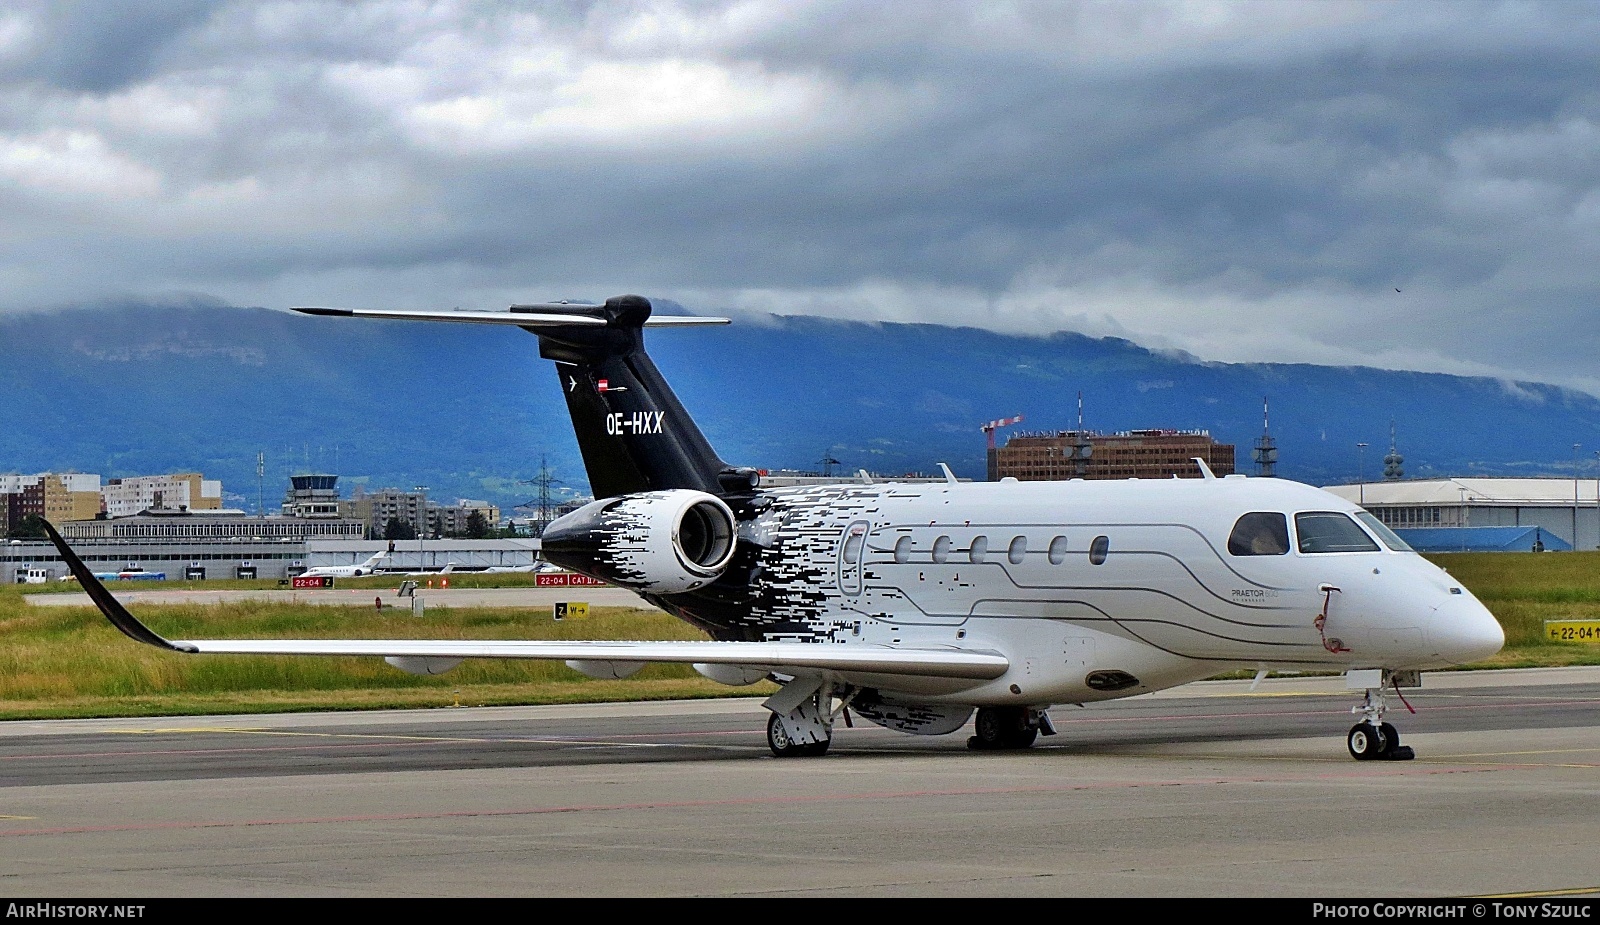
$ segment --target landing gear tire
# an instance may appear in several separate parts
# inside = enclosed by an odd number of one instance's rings
[[[1398,731],[1392,724],[1385,722],[1379,726],[1388,743],[1388,751],[1383,757],[1393,761],[1414,760],[1415,752],[1411,747],[1401,745]]]
[[[1375,760],[1387,757],[1395,743],[1387,737],[1384,727],[1389,725],[1375,726],[1371,723],[1363,722],[1352,726],[1347,735],[1347,747],[1352,757],[1359,761]]]
[[[1024,708],[984,707],[978,709],[974,727],[975,735],[968,739],[968,747],[975,750],[991,750],[1027,748],[1033,744],[1039,732],[1038,727],[1028,722],[1028,711]]]
[[[800,756],[804,747],[791,739],[783,725],[779,716],[775,713],[770,715],[767,727],[767,738],[770,749],[775,757],[783,758]]]
[[[779,716],[774,713],[769,715],[767,727],[767,738],[770,749],[775,757],[784,758],[822,756],[828,751],[831,740],[827,739],[812,743],[798,743],[791,739]]]

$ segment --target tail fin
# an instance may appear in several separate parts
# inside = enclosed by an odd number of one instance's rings
[[[756,482],[755,470],[730,467],[719,458],[644,350],[642,329],[647,326],[726,324],[727,318],[651,317],[652,307],[647,299],[633,294],[611,298],[603,306],[570,304],[514,305],[509,312],[430,312],[313,308],[295,309],[306,314],[516,325],[539,336],[541,356],[554,361],[595,498],[653,490],[688,488],[725,496],[747,492]]]
[[[610,299],[600,311],[608,323],[602,328],[539,328],[540,355],[555,362],[594,496],[600,498],[635,492],[676,488],[693,488],[721,495],[720,474],[729,467],[721,460],[676,397],[644,349],[642,328],[652,311],[649,301],[636,295]]]

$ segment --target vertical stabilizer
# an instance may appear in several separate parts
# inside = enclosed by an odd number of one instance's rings
[[[648,299],[630,295],[616,297],[590,310],[606,322],[604,326],[543,327],[533,330],[539,336],[541,356],[554,361],[595,498],[604,498],[627,493],[688,487],[720,495],[729,492],[722,481],[729,468],[717,455],[644,350],[642,329],[652,310]]]
[[[725,496],[749,492],[758,480],[754,469],[732,469],[721,461],[644,351],[642,329],[646,326],[694,326],[728,323],[728,319],[687,316],[653,318],[649,300],[633,294],[611,298],[603,305],[555,303],[510,306],[508,311],[431,311],[298,307],[294,310],[308,315],[515,326],[539,336],[541,356],[554,360],[595,498],[605,498],[627,493],[688,488]]]

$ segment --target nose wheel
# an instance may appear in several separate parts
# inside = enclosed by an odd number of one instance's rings
[[[1365,721],[1352,726],[1347,735],[1347,746],[1351,756],[1357,760],[1408,760],[1415,757],[1414,749],[1400,745],[1398,732],[1392,724],[1384,722],[1376,725]]]
[[[1362,704],[1352,708],[1352,712],[1365,717],[1347,732],[1347,747],[1351,756],[1358,761],[1381,760],[1410,760],[1415,758],[1415,752],[1411,747],[1401,745],[1398,730],[1391,724],[1381,720],[1387,709],[1383,686],[1367,688]]]

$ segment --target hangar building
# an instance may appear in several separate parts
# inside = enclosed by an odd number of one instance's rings
[[[1600,479],[1522,478],[1451,478],[1447,479],[1387,481],[1325,486],[1326,490],[1361,505],[1403,536],[1411,529],[1475,527],[1538,527],[1543,535],[1553,535],[1576,550],[1600,549],[1600,506],[1596,506]],[[1545,540],[1546,549],[1558,548]]]

